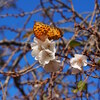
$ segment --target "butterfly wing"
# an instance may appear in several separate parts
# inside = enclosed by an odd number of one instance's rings
[[[57,40],[62,37],[62,33],[60,29],[56,27],[51,27],[50,32],[49,30],[47,34],[49,39]]]
[[[47,38],[47,34],[50,29],[50,26],[47,25],[42,23],[43,22],[35,22],[33,29],[35,36],[39,39],[43,41]]]
[[[50,39],[51,41],[51,39],[56,40],[58,40],[60,37],[61,39],[62,33],[60,29],[56,27],[52,27],[41,22],[35,22],[33,29],[33,31],[36,37],[41,40],[44,41],[45,41],[46,38]]]

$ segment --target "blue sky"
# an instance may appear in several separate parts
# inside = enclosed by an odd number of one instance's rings
[[[6,9],[0,13],[2,14],[0,15],[8,14],[6,13],[11,14],[18,14],[22,12],[22,11],[27,12],[29,12],[36,8],[39,3],[40,0],[17,0],[16,5],[17,3],[17,7],[20,9],[16,9],[18,10],[12,8],[10,9]],[[12,27],[10,28],[18,29],[23,28],[23,26],[25,22],[28,17],[29,16],[24,16],[26,17],[20,17],[16,18],[12,17],[0,18],[0,27],[3,26]],[[72,0],[74,7],[75,11],[76,11],[81,14],[81,13],[86,12],[92,12],[94,9],[94,0]],[[33,15],[31,19],[28,23],[26,27],[27,28],[33,28],[34,22],[35,21],[42,21],[42,18],[39,13],[34,15]],[[14,38],[17,34],[17,33],[9,31],[10,30],[6,30],[5,33],[6,38],[9,40],[13,40]],[[29,52],[26,56],[29,62],[29,64],[32,64],[34,62],[34,58],[31,56],[31,52]],[[16,89],[14,88],[16,87],[13,87],[9,90],[12,96],[19,91]],[[71,38],[72,34],[68,33],[69,34],[64,34],[64,37],[67,38]],[[20,63],[23,68],[25,64],[23,58]],[[55,22],[61,18],[57,15],[55,15]],[[66,24],[62,24],[64,25],[60,27],[65,27],[70,25],[68,23],[68,25]],[[9,84],[12,84],[13,82],[12,78]],[[0,40],[2,40],[3,39],[1,34],[0,36]],[[23,39],[20,41],[24,42],[25,40]],[[23,37],[24,32],[20,33],[22,34]],[[18,55],[18,54],[14,57],[16,58]],[[92,92],[92,88],[94,90],[93,86],[91,89]],[[84,15],[84,19],[85,17],[87,15]],[[64,1],[66,2],[66,0],[61,0]],[[94,80],[90,78],[90,79],[94,81]],[[68,16],[67,13],[66,16]],[[71,77],[67,78],[70,79],[70,78]],[[47,6],[49,6],[48,4]],[[72,79],[73,81],[73,78]],[[97,83],[97,80],[96,81]],[[14,91],[16,92],[13,92]]]

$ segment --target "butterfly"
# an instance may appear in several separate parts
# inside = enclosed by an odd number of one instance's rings
[[[57,40],[62,37],[62,32],[59,28],[50,26],[41,22],[35,22],[33,29],[33,31],[36,37],[37,38],[43,41],[47,38],[50,40],[53,39],[53,40]]]

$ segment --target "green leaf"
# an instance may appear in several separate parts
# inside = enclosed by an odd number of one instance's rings
[[[75,40],[72,40],[69,44],[69,46],[73,48],[77,46],[80,46],[81,44],[81,43]]]
[[[97,63],[100,64],[100,60],[99,59]]]
[[[73,89],[72,91],[73,93],[77,93],[78,91],[78,89]]]
[[[79,81],[77,86],[79,91],[82,91],[86,89],[86,83],[83,81]]]
[[[86,82],[82,81],[79,81],[77,85],[77,88],[72,90],[73,93],[77,93],[78,91],[82,91],[86,89]]]

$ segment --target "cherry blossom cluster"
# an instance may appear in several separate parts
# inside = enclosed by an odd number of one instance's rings
[[[47,72],[54,72],[58,70],[59,70],[59,69],[61,65],[60,66],[60,61],[56,59],[55,52],[56,54],[55,42],[53,40],[49,40],[48,37],[45,41],[41,41],[39,38],[38,40],[35,36],[34,41],[35,42],[31,44],[32,52],[33,53],[31,53],[34,58],[35,56],[35,60],[38,60],[39,62],[43,67],[46,71]],[[76,74],[76,73],[80,72],[83,68],[83,66],[87,66],[87,57],[85,55],[79,54],[75,54],[73,58],[70,59],[70,64],[72,69],[72,73]]]
[[[55,42],[53,40],[49,40],[48,38],[44,41],[42,41],[38,39],[35,37],[34,39],[34,43],[31,44],[32,52],[33,53],[31,53],[34,58],[35,56],[35,60],[38,60],[39,62],[47,72],[54,72],[58,70],[59,70],[60,66],[60,61],[58,60],[56,60],[55,53],[56,53]]]

